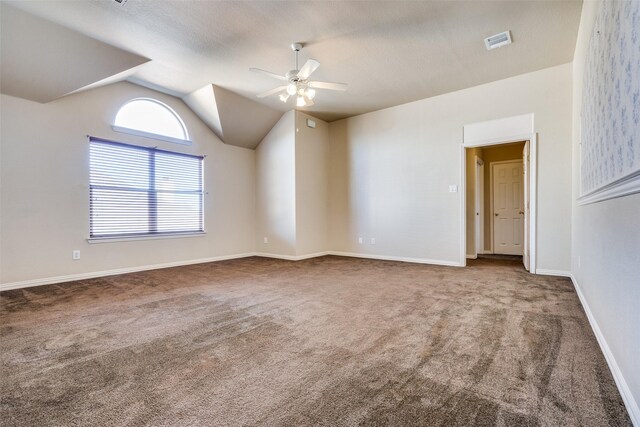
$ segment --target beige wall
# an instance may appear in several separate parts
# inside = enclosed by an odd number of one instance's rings
[[[254,252],[255,184],[255,155],[253,151],[225,145],[199,120],[181,100],[130,83],[119,83],[113,85],[69,96],[53,102],[42,104],[4,95],[0,98],[1,108],[0,152],[2,190],[1,195],[1,221],[2,237],[0,245],[2,264],[0,280],[3,284],[78,274],[202,259],[226,255]],[[124,142],[207,156],[204,166],[206,236],[196,237],[89,244],[86,240],[89,232],[89,174],[87,134]],[[183,118],[193,142],[191,147],[113,132],[110,127],[118,110],[125,102],[136,97],[153,97],[169,105]],[[81,260],[73,261],[70,255],[75,248],[81,250]]]
[[[571,63],[551,68],[331,123],[329,127],[330,143],[330,190],[331,248],[336,251],[427,260],[445,263],[459,263],[462,255],[461,228],[462,220],[461,193],[448,193],[449,184],[461,185],[461,156],[462,128],[466,124],[530,113],[534,114],[535,129],[539,136],[538,163],[538,268],[568,272],[570,268],[571,167]],[[366,242],[360,246],[357,239],[362,235]],[[376,245],[369,243],[372,237],[376,239]]]
[[[297,256],[306,255],[322,252],[329,250],[328,243],[328,156],[329,152],[328,135],[328,124],[321,120],[313,118],[301,112],[296,112],[296,137],[295,148],[296,170],[296,206]],[[307,127],[306,119],[312,119],[316,124],[315,128]]]
[[[295,136],[295,111],[286,112],[256,148],[256,191],[257,223],[256,246],[259,252],[292,256],[296,255],[296,179]],[[268,243],[264,243],[264,238],[268,238]]]
[[[570,171],[557,165],[567,163],[565,138],[570,131],[561,121],[568,116],[570,66],[565,65],[328,124],[319,121],[314,132],[303,126],[296,154],[295,112],[286,114],[255,152],[223,145],[181,101],[126,82],[71,96],[45,105],[3,96],[2,158],[2,211],[3,282],[15,281],[253,251],[298,255],[326,250],[408,258],[447,263],[460,263],[461,193],[448,193],[449,184],[460,185],[460,143],[463,124],[533,112],[540,137],[539,268],[567,270],[569,237],[567,211],[561,196],[567,192],[566,174]],[[172,106],[184,117],[195,142],[192,148],[159,143],[163,147],[207,154],[207,237],[199,238],[89,245],[85,241],[87,231],[86,190],[88,171],[78,165],[86,164],[86,149],[80,149],[87,133],[129,142],[150,143],[142,138],[113,133],[109,126],[119,106],[134,96],[155,96]],[[58,191],[73,199],[73,209],[32,212],[29,191],[50,202]],[[24,165],[36,163],[50,186],[39,190]],[[26,252],[48,259],[33,270]],[[83,260],[71,262],[69,254],[72,249],[83,249]],[[323,167],[327,147],[318,142],[329,135],[329,166]],[[41,248],[33,240],[46,235],[48,243]],[[329,173],[329,191],[324,188],[327,168]],[[270,238],[267,246],[262,243],[263,236]],[[325,244],[322,235],[331,237]]]
[[[623,377],[630,395],[631,403],[637,418],[636,422],[640,422],[640,413],[638,409],[640,398],[640,296],[640,193],[582,206],[575,201],[579,195],[580,175],[580,117],[582,105],[583,76],[588,43],[600,2],[585,1],[583,8],[573,66],[573,188],[572,243],[572,273],[578,286],[614,360],[617,369]]]
[[[448,193],[448,184],[460,185],[460,155],[461,127],[456,131],[448,126],[432,126],[430,121],[445,123],[452,120],[452,106],[442,109],[437,106],[424,105],[422,101],[330,123],[331,171],[330,177],[332,249],[341,252],[378,256],[388,256],[419,259],[442,263],[457,263],[460,259],[460,193]],[[363,244],[358,243],[358,237],[363,237]]]
[[[491,163],[495,162],[513,160],[522,160],[522,152],[524,148],[524,142],[520,143],[503,145],[492,147],[486,147],[482,149],[483,157],[485,162],[484,175],[484,194],[485,198],[484,209],[484,241],[485,251],[491,252],[491,241],[493,230],[493,214],[491,211],[490,197],[491,193]]]
[[[305,120],[312,117],[293,109],[285,114],[258,146],[256,151],[257,243],[258,253],[294,259],[321,252],[328,251],[328,174],[328,124],[321,120],[313,118],[316,123],[316,129],[308,128]],[[268,238],[268,243],[264,244],[264,237]]]

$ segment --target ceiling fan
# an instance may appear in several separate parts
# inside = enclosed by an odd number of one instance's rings
[[[314,105],[313,99],[316,93],[315,89],[324,89],[340,91],[347,91],[347,84],[341,83],[314,81],[309,81],[309,76],[320,66],[319,62],[313,59],[308,59],[300,70],[298,67],[298,54],[302,47],[302,43],[292,43],[291,48],[295,54],[295,69],[288,71],[284,76],[257,68],[250,68],[250,71],[261,73],[280,80],[288,82],[286,85],[280,86],[257,95],[257,97],[262,98],[272,95],[278,94],[281,101],[286,102],[292,96],[296,96],[296,106],[301,107],[310,106]]]

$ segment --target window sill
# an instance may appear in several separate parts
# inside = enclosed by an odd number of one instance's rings
[[[189,140],[185,140],[157,134],[151,133],[129,128],[113,125],[112,124],[112,129],[117,132],[124,133],[132,135],[139,136],[151,139],[159,140],[185,145],[191,145],[193,141]]]
[[[201,237],[206,235],[206,232],[192,232],[188,233],[178,233],[172,234],[154,235],[132,236],[126,237],[122,236],[118,237],[108,237],[88,238],[87,242],[91,244],[106,243],[110,243],[130,241],[150,240],[167,239],[180,238],[184,238]]]

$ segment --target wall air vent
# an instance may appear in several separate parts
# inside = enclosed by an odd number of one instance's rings
[[[506,31],[501,33],[494,35],[484,39],[487,50],[498,48],[512,43],[512,39],[511,36],[510,31]]]

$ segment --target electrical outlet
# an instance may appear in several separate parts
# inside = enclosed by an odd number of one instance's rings
[[[72,253],[72,259],[75,260],[80,260],[80,250],[73,250]]]
[[[358,238],[358,243],[361,244],[363,244],[363,238],[361,237]]]
[[[268,237],[264,237],[263,239],[263,243],[266,244],[268,244]]]
[[[376,240],[375,238],[371,238],[370,241],[372,245],[375,245],[376,244]]]
[[[458,192],[458,186],[456,185],[449,185],[449,191],[450,193],[454,193]]]

